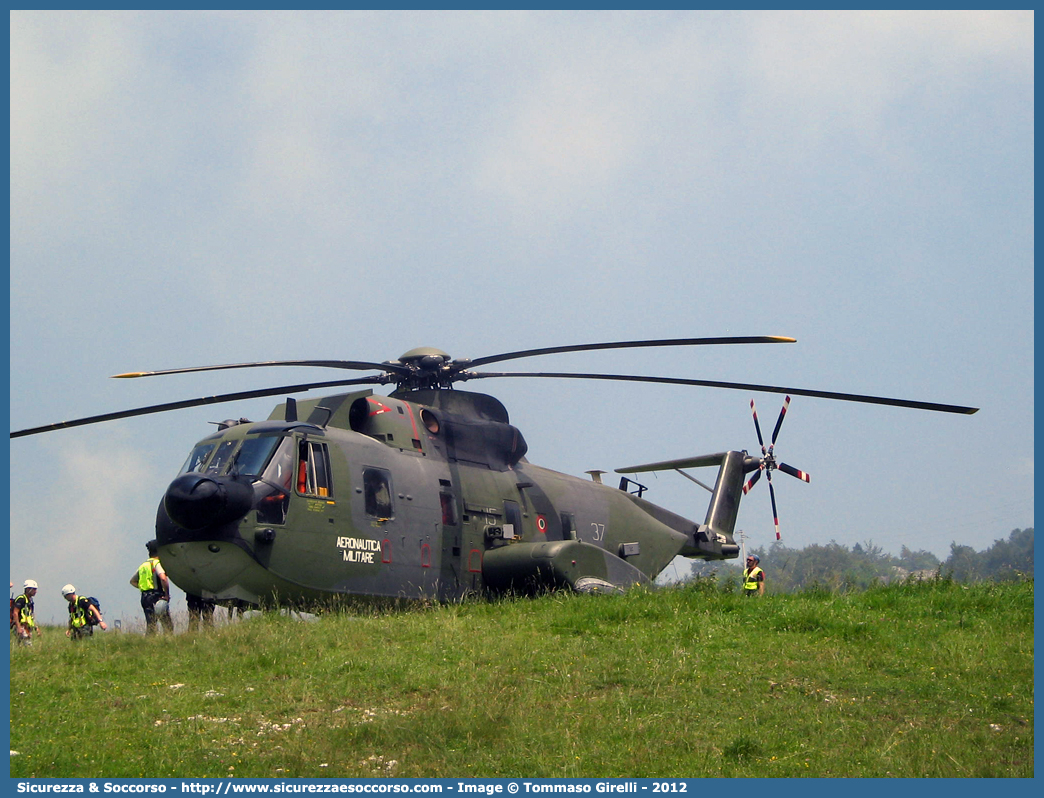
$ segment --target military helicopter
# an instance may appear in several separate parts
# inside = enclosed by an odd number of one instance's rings
[[[269,361],[118,374],[121,379],[232,369],[303,366],[378,372],[357,378],[274,387],[155,405],[11,432],[11,438],[145,414],[267,396],[288,395],[266,420],[228,419],[195,445],[159,504],[155,529],[161,560],[171,580],[190,595],[236,605],[314,607],[352,596],[453,601],[472,594],[564,588],[580,592],[615,592],[652,581],[674,558],[733,559],[740,553],[733,535],[741,497],[765,474],[779,536],[772,473],[777,470],[808,482],[808,474],[776,460],[774,446],[792,394],[970,415],[978,408],[788,387],[621,374],[475,371],[479,367],[508,360],[570,352],[632,348],[794,343],[782,335],[609,342],[524,350],[473,359],[455,359],[440,349],[421,347],[386,362],[327,360]],[[600,471],[584,480],[529,463],[526,442],[501,402],[489,395],[454,389],[456,382],[511,377],[624,381],[736,389],[788,395],[767,447],[751,401],[761,457],[737,450],[615,469],[622,475],[675,469],[712,493],[703,523],[690,520],[643,499],[644,486],[625,475],[617,488],[602,483]],[[393,383],[388,396],[367,388],[300,401],[288,396],[310,390]],[[715,486],[705,485],[683,469],[717,467]]]

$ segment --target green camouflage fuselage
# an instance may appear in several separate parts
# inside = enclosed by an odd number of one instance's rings
[[[696,524],[622,490],[536,466],[525,459],[526,443],[499,402],[488,396],[463,391],[421,390],[381,397],[368,390],[300,402],[288,421],[285,406],[279,406],[265,423],[232,422],[199,443],[158,509],[157,532],[161,559],[171,579],[189,594],[226,600],[306,606],[346,596],[454,599],[488,590],[528,591],[560,587],[582,590],[613,590],[651,581],[677,555],[717,558],[737,556],[731,536],[740,483],[734,474],[729,477],[730,517],[724,524]]]

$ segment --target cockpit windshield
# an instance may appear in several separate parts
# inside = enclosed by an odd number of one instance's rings
[[[232,457],[234,451],[239,443],[239,440],[224,440],[218,445],[217,450],[207,466],[205,473],[212,474],[221,474],[225,472],[226,466]]]
[[[233,459],[229,472],[244,476],[260,477],[272,453],[283,438],[277,436],[270,435],[259,437],[246,437]]]
[[[284,438],[272,434],[254,437],[248,437],[242,440],[229,440],[203,443],[195,447],[179,473],[186,473],[192,471],[214,474],[223,474],[228,473],[243,476],[260,477],[273,452]]]
[[[179,473],[182,474],[190,472],[201,472],[205,463],[214,449],[216,445],[215,443],[204,443],[196,446],[191,453],[185,462]]]

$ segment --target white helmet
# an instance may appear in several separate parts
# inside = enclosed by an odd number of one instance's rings
[[[71,584],[66,584],[61,590],[62,597],[66,597],[77,592],[75,587]]]
[[[23,590],[31,589],[38,589],[37,581],[30,579],[26,579],[23,585]]]

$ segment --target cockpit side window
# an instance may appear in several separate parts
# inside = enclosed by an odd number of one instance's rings
[[[294,466],[294,460],[293,456],[294,448],[292,438],[282,438],[275,454],[271,459],[264,471],[262,478],[265,482],[279,487],[288,492],[292,489]]]
[[[299,444],[298,451],[297,492],[303,495],[327,498],[333,495],[330,473],[328,448],[326,444],[303,440]]]
[[[259,524],[282,525],[286,523],[293,481],[295,448],[293,440],[289,438],[280,438],[277,450],[265,469],[260,482],[255,483],[255,489],[258,493],[257,510],[257,520]]]

